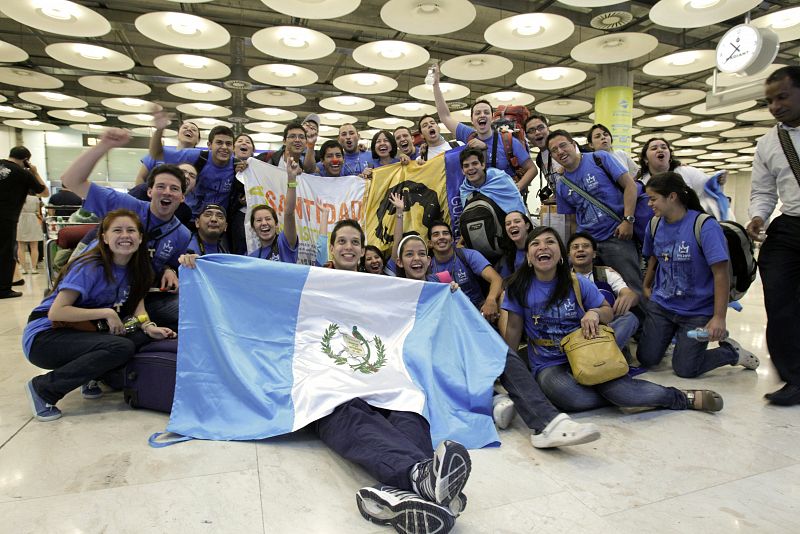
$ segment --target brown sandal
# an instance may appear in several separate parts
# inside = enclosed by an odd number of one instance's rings
[[[712,412],[716,412],[722,410],[723,406],[723,399],[719,394],[711,390],[685,390],[684,392],[688,401],[688,409]]]

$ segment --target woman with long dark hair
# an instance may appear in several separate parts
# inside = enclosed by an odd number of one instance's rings
[[[719,220],[727,219],[727,214],[721,212],[719,203],[706,190],[707,182],[712,178],[699,169],[690,165],[683,164],[675,158],[671,147],[665,138],[655,137],[648,140],[642,148],[640,155],[640,173],[636,178],[646,185],[652,176],[669,171],[673,171],[682,177],[684,181],[696,194],[705,211]],[[723,172],[715,179],[720,187],[726,183],[727,172]]]
[[[531,442],[535,448],[549,448],[576,445],[590,442],[600,438],[600,433],[595,425],[578,423],[565,414],[559,412],[547,398],[531,376],[521,358],[514,351],[508,350],[505,367],[499,381],[509,394],[496,394],[493,399],[493,419],[499,428],[504,429],[509,426],[516,410],[531,431]],[[451,291],[455,291],[459,288],[457,283],[449,279],[447,270],[433,275],[429,271],[431,259],[425,239],[418,235],[407,235],[399,242],[398,251],[397,276],[413,280],[443,283],[449,282]]]
[[[266,204],[257,205],[252,208],[250,214],[250,224],[259,241],[259,247],[251,252],[249,256],[268,260],[292,263],[296,263],[298,256],[298,242],[296,215],[296,210],[290,208],[296,206],[296,197],[297,177],[302,171],[301,166],[290,156],[287,165],[287,190],[285,206],[291,207],[285,210],[283,231],[280,231],[278,214],[274,208]]]
[[[740,365],[752,370],[759,366],[759,359],[734,340],[727,337],[726,319],[729,291],[728,252],[726,239],[719,224],[712,217],[704,216],[697,195],[676,172],[666,172],[652,177],[645,187],[657,221],[652,222],[646,235],[643,252],[648,264],[644,282],[644,293],[650,299],[637,356],[643,366],[652,366],[660,362],[672,338],[678,336],[672,359],[673,370],[681,377],[695,377],[723,365]],[[697,328],[705,329],[709,336],[704,340],[689,338],[686,333]],[[719,348],[707,350],[708,341],[720,341]]]
[[[535,378],[544,393],[557,408],[566,411],[583,411],[609,405],[624,407],[660,407],[678,410],[687,409],[718,411],[722,409],[722,398],[714,392],[707,390],[683,391],[632,378],[628,375],[592,386],[581,385],[574,378],[565,354],[560,349],[561,338],[580,328],[586,338],[596,337],[600,323],[607,324],[613,317],[612,310],[594,284],[584,277],[578,277],[583,307],[579,305],[573,287],[573,280],[564,244],[556,231],[549,227],[538,227],[529,234],[526,243],[527,259],[507,282],[506,296],[503,308],[510,312],[504,338],[511,348],[517,348],[524,330],[529,339],[528,355]]]
[[[162,339],[175,336],[174,332],[147,319],[143,300],[151,285],[153,274],[142,223],[133,211],[122,209],[109,212],[103,219],[98,232],[97,244],[67,264],[56,279],[53,290],[32,312],[22,338],[24,355],[33,364],[51,372],[35,377],[26,384],[26,390],[34,417],[41,421],[49,421],[61,417],[61,412],[55,405],[67,393],[125,364],[134,354],[136,349],[151,339]],[[127,337],[123,317],[134,315],[143,319],[138,325],[131,325],[131,331]],[[99,392],[84,396],[95,399]]]
[[[496,269],[503,278],[509,277],[525,260],[525,244],[528,233],[533,229],[533,225],[527,214],[519,211],[511,211],[506,215],[504,223],[504,239],[502,245],[503,251],[503,255],[497,264]]]

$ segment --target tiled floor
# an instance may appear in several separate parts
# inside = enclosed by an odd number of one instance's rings
[[[355,490],[372,482],[362,470],[338,458],[311,435],[302,434],[253,443],[192,442],[161,449],[149,448],[146,437],[166,427],[166,415],[128,409],[117,392],[90,402],[74,391],[59,404],[65,417],[49,424],[32,420],[22,386],[38,370],[26,362],[20,350],[20,336],[27,314],[42,296],[44,275],[26,276],[25,297],[0,303],[0,533],[67,533],[367,533],[388,531],[364,521],[355,509]],[[473,452],[474,468],[467,490],[470,505],[453,530],[458,533],[587,532],[609,533],[676,532],[730,533],[734,532],[797,533],[800,526],[800,408],[774,408],[764,403],[762,394],[776,388],[777,380],[766,353],[763,302],[760,285],[754,286],[744,301],[744,313],[729,313],[729,329],[736,338],[763,358],[757,373],[731,367],[718,369],[699,379],[684,381],[665,369],[644,376],[668,385],[714,388],[724,396],[725,408],[720,414],[656,411],[627,416],[612,408],[578,415],[601,426],[603,439],[584,446],[548,451],[532,449],[526,429],[518,419],[508,431],[501,432],[503,447]]]

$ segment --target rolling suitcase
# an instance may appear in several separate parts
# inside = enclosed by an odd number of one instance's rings
[[[134,408],[144,408],[167,413],[171,413],[176,379],[176,367],[178,343],[177,338],[152,342],[142,347],[127,364],[125,369],[123,390],[125,403]]]

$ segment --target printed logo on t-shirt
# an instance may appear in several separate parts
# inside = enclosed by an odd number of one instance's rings
[[[11,171],[11,169],[7,167],[3,166],[0,165],[0,180],[4,180],[5,179],[10,175]]]
[[[689,245],[685,241],[681,241],[680,245],[678,245],[678,249],[676,255],[676,261],[691,261],[691,255],[689,249]]]
[[[172,254],[174,250],[174,247],[172,243],[171,239],[167,239],[166,241],[162,243],[158,252],[159,257],[164,259],[168,259]]]
[[[591,174],[587,174],[585,178],[585,185],[588,190],[593,190],[597,188],[598,184],[597,178],[593,175]]]
[[[455,280],[459,285],[463,285],[468,281],[468,277],[466,272],[464,270],[458,269],[455,273]]]
[[[129,286],[122,290],[122,291],[117,302],[114,303],[113,308],[119,312],[124,304],[126,302],[130,292],[130,288]]]
[[[572,318],[577,317],[576,307],[576,303],[570,300],[564,301],[565,318]]]

